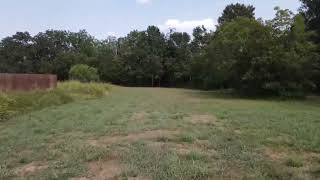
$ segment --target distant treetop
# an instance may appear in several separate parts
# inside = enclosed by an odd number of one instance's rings
[[[226,6],[221,17],[219,17],[218,22],[220,25],[233,20],[239,17],[243,17],[251,19],[255,19],[255,7],[251,6],[253,5],[248,5],[237,3],[235,4],[231,4],[227,6]]]

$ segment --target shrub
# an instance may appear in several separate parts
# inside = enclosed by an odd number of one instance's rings
[[[79,64],[74,66],[70,69],[69,74],[70,78],[74,80],[78,80],[82,82],[87,82],[98,81],[99,79],[98,70],[95,68],[89,66],[87,65]]]
[[[59,90],[69,94],[74,98],[81,99],[88,99],[100,97],[104,96],[109,89],[109,88],[106,84],[100,83],[82,83],[78,81],[68,81],[70,82],[59,83],[57,90]]]

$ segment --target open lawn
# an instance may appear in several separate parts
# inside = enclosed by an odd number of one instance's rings
[[[183,180],[194,179],[260,179],[320,179],[320,100],[316,97],[301,101],[295,100],[286,101],[245,99],[228,96],[218,92],[207,92],[195,90],[147,88],[135,88],[113,87],[109,94],[99,99],[75,101],[67,104],[54,106],[17,116],[7,121],[0,122],[0,179],[64,179],[81,180],[92,179],[97,180],[112,179],[149,180],[179,179]]]

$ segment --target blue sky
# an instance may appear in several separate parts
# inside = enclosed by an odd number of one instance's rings
[[[296,12],[300,5],[299,0],[1,0],[0,5],[0,38],[13,34],[17,31],[28,31],[33,35],[39,32],[49,29],[60,29],[74,31],[85,29],[92,35],[99,39],[105,38],[109,35],[123,36],[134,29],[143,30],[149,25],[158,25],[164,32],[169,28],[175,28],[179,31],[184,31],[191,32],[193,27],[204,23],[209,28],[214,28],[217,20],[226,5],[237,2],[254,5],[256,8],[256,16],[265,19],[271,19],[274,15],[273,7],[278,6],[289,9]]]

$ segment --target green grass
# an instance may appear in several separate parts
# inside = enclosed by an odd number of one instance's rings
[[[183,159],[179,157],[179,155],[169,149],[160,149],[153,151],[147,148],[145,144],[137,143],[130,147],[130,151],[129,152],[130,156],[126,156],[125,162],[128,164],[128,175],[133,175],[138,176],[142,174],[155,180],[172,179],[191,179],[189,180],[198,179],[205,179],[209,178],[210,172],[207,164],[201,161],[196,161],[193,159]]]
[[[67,179],[75,177],[85,177],[90,178],[109,171],[108,167],[101,166],[98,171],[90,166],[98,162],[105,164],[116,161],[121,164],[121,174],[115,174],[114,178],[126,179],[130,177],[143,177],[151,179],[285,179],[320,179],[320,103],[319,98],[315,97],[304,100],[292,100],[284,101],[278,100],[246,99],[228,95],[221,93],[179,89],[135,88],[113,87],[107,96],[85,88],[78,84],[76,90],[66,85],[62,91],[67,94],[72,94],[72,102],[49,104],[39,108],[33,108],[0,123],[0,179]],[[33,172],[21,173],[21,169],[33,163],[38,163],[46,167]],[[212,123],[196,123],[189,117],[211,117]],[[88,97],[87,92],[100,95]],[[161,134],[157,129],[167,133]],[[42,100],[47,103],[52,100]]]
[[[304,163],[303,164],[303,160],[302,158],[297,156],[292,156],[294,157],[289,157],[286,161],[286,165],[290,167],[297,167],[295,168],[303,167]]]

